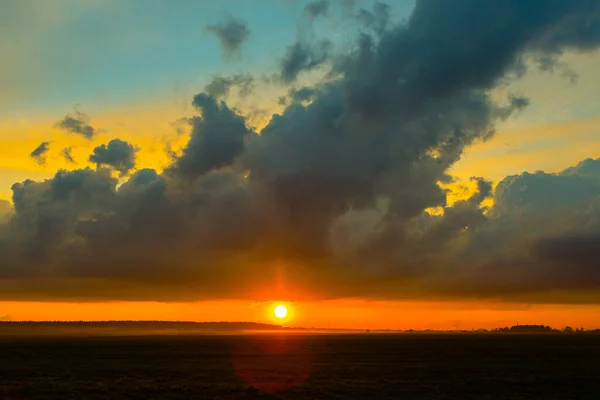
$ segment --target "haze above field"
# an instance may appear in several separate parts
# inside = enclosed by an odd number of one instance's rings
[[[132,335],[210,335],[274,333],[286,334],[354,334],[365,333],[369,334],[384,333],[425,333],[430,334],[437,333],[441,334],[454,333],[528,333],[532,334],[549,333],[576,333],[599,334],[600,329],[586,330],[569,326],[559,329],[544,325],[518,325],[510,327],[498,327],[490,330],[482,329],[463,330],[459,329],[435,330],[428,329],[424,330],[407,329],[403,330],[372,330],[313,328],[289,326],[251,322],[196,322],[174,321],[72,321],[68,322],[60,321],[5,321],[0,323],[0,336],[38,336],[93,335],[97,336]]]
[[[280,301],[290,305],[289,325],[326,327],[446,329],[509,326],[518,321],[556,326],[600,327],[600,105],[597,95],[600,91],[600,1],[434,0],[379,2],[359,0],[163,1],[22,0],[3,5],[0,79],[0,315],[8,319],[170,319],[275,322],[270,307]]]

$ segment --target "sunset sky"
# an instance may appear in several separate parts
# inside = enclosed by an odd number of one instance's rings
[[[467,329],[529,323],[600,328],[600,52],[600,6],[597,1],[545,0],[401,0],[385,3],[362,0],[223,0],[216,2],[188,0],[6,0],[0,15],[0,320],[84,320],[129,319],[273,321],[271,306],[283,302],[291,309],[286,324],[306,327]]]

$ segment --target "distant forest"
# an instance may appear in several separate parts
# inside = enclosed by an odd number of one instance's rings
[[[5,334],[50,334],[75,333],[121,334],[202,333],[236,332],[285,330],[290,329],[279,325],[251,322],[181,322],[159,321],[39,321],[0,321],[0,335]]]
[[[510,327],[494,328],[490,330],[486,329],[458,330],[448,330],[444,331],[434,330],[415,330],[409,329],[402,332],[415,332],[451,332],[474,333],[585,333],[600,333],[600,329],[587,330],[583,328],[574,328],[567,326],[562,329],[558,329],[545,325],[515,325]],[[378,330],[372,332],[382,332]]]

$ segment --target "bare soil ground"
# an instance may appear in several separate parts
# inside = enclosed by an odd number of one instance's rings
[[[309,335],[281,334],[179,336],[71,337],[0,337],[0,399],[99,399],[144,399],[458,399],[600,399],[600,335],[572,334],[484,334],[424,335],[410,334],[388,335]]]

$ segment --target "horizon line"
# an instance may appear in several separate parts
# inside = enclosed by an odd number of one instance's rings
[[[252,321],[202,321],[180,320],[14,320],[10,319],[8,320],[0,320],[0,325],[5,324],[91,324],[114,324],[118,323],[139,324],[149,323],[162,324],[187,324],[191,325],[214,324],[254,324],[290,330],[296,329],[301,330],[339,330],[369,332],[387,331],[404,332],[491,332],[522,327],[522,329],[529,328],[540,328],[549,329],[554,332],[562,332],[570,328],[574,332],[589,332],[600,331],[598,327],[593,328],[573,327],[568,325],[562,328],[556,328],[550,325],[540,324],[519,324],[492,328],[450,329],[440,329],[426,328],[422,329],[406,328],[353,328],[331,327],[313,327],[291,326],[276,323]]]

